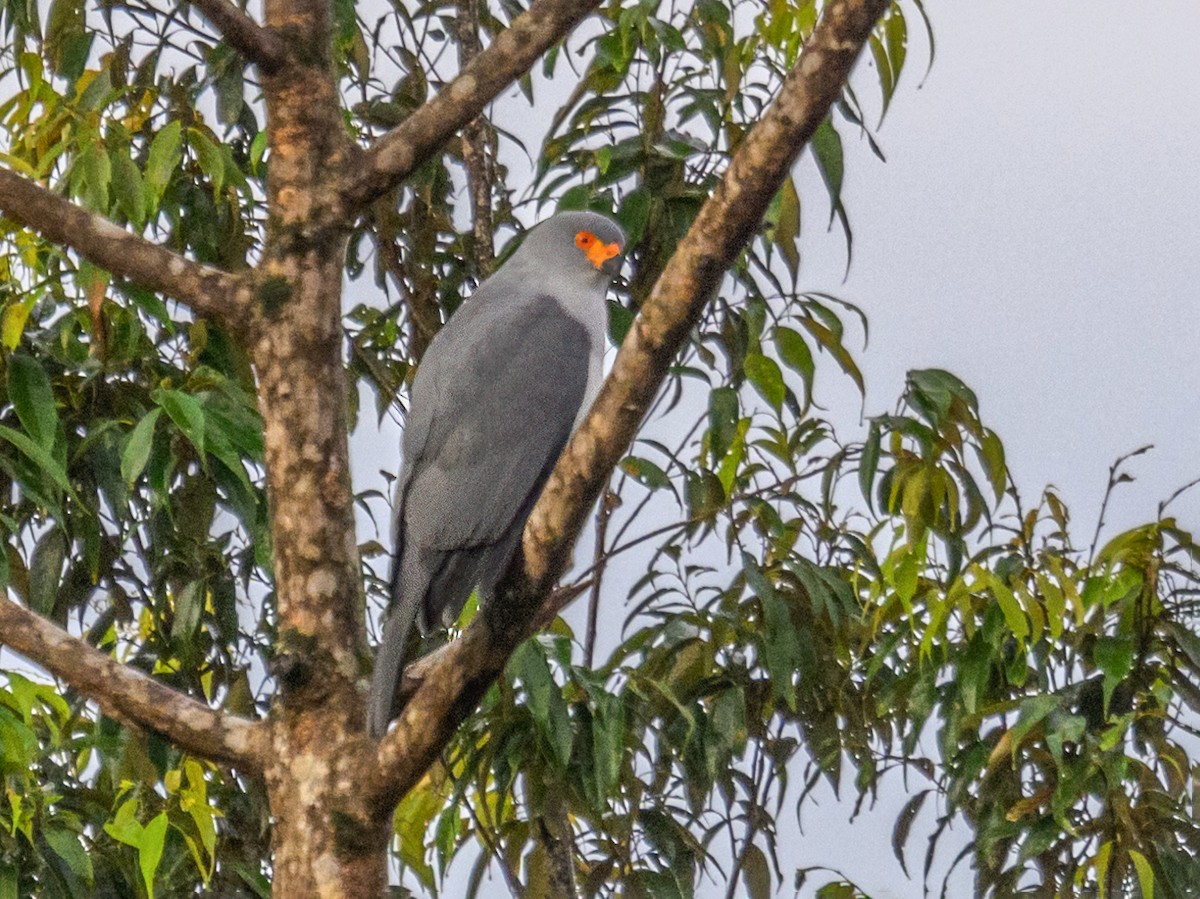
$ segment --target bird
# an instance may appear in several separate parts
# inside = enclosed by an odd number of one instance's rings
[[[622,263],[625,234],[613,220],[596,212],[559,212],[535,226],[505,263],[476,289],[432,339],[414,377],[402,443],[403,463],[395,485],[389,603],[373,673],[367,708],[368,732],[379,738],[399,711],[395,702],[413,624],[424,634],[437,622],[452,623],[475,588],[487,602],[516,549],[526,520],[568,439],[586,414],[601,384],[607,322],[606,294]]]

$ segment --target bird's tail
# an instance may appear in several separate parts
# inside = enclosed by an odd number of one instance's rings
[[[415,604],[396,603],[388,617],[376,656],[367,708],[367,726],[372,737],[379,738],[385,733],[393,715],[396,695],[405,664],[410,632],[416,616]]]

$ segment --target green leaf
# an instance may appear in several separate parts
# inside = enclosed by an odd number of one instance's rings
[[[797,703],[796,691],[792,683],[793,677],[802,662],[803,652],[793,623],[789,604],[777,591],[752,557],[746,553],[742,553],[742,562],[747,584],[762,604],[764,617],[762,629],[765,646],[765,663],[770,677],[773,695],[794,711]]]
[[[1166,628],[1177,643],[1178,647],[1184,654],[1193,666],[1200,670],[1200,637],[1187,626],[1174,621],[1169,620],[1164,623]]]
[[[112,178],[112,170],[110,158],[103,145],[99,143],[86,147],[78,158],[77,163],[82,169],[85,188],[81,193],[88,207],[102,213],[107,213],[109,206],[109,190]]]
[[[667,486],[670,482],[668,476],[660,467],[646,459],[632,456],[628,456],[620,462],[621,469],[643,485],[652,490]]]
[[[608,312],[608,332],[610,340],[614,346],[621,346],[635,318],[634,312],[619,302],[610,300],[607,304]]]
[[[167,812],[161,812],[144,827],[138,849],[140,870],[150,899],[154,898],[154,878],[162,856],[167,831],[168,821]]]
[[[743,366],[747,377],[759,393],[771,406],[776,413],[780,413],[786,394],[786,390],[779,365],[772,359],[759,353],[751,353],[746,358]]]
[[[27,773],[34,760],[39,756],[39,745],[37,735],[9,709],[0,704],[0,773],[9,774]],[[20,816],[14,812],[13,819],[15,828]],[[10,793],[10,804],[14,794]]]
[[[203,464],[205,453],[205,418],[203,408],[196,398],[181,391],[161,388],[152,393],[152,398],[163,408],[174,423],[193,445],[200,455]]]
[[[709,403],[709,446],[714,464],[718,463],[726,455],[737,435],[737,425],[739,417],[739,401],[736,391],[731,387],[719,387],[711,392]]]
[[[1128,852],[1136,870],[1142,899],[1154,899],[1155,885],[1155,878],[1153,868],[1144,854],[1132,848]]]
[[[863,446],[858,469],[858,475],[860,488],[869,508],[873,508],[872,496],[874,481],[877,472],[880,455],[881,428],[877,421],[873,421]]]
[[[1114,688],[1131,672],[1135,656],[1135,646],[1132,639],[1108,636],[1102,636],[1096,639],[1093,651],[1093,661],[1104,674],[1103,687],[1104,707],[1107,711]]]
[[[827,117],[818,127],[811,140],[811,145],[816,162],[827,187],[831,201],[830,226],[837,211],[842,206],[841,193],[844,176],[844,154],[840,136]]]
[[[565,766],[570,756],[573,731],[561,689],[554,680],[540,644],[535,639],[526,641],[512,658],[513,670],[523,683],[528,699],[528,707],[536,725],[559,764]]]
[[[1036,725],[1043,721],[1049,714],[1062,706],[1062,700],[1060,696],[1052,694],[1030,696],[1021,702],[1017,721],[1013,727],[1011,733],[1012,756],[1015,766],[1018,758],[1018,751],[1022,741]]]
[[[745,437],[749,430],[751,419],[743,418],[738,421],[734,439],[728,451],[718,466],[717,477],[720,483],[724,496],[731,496],[738,473],[739,468],[745,456],[746,444]]]
[[[811,318],[803,318],[799,321],[803,327],[810,332],[824,350],[830,353],[839,366],[854,382],[861,393],[865,393],[865,383],[860,370],[853,358],[842,343],[838,335],[824,325]]]
[[[213,186],[214,195],[220,195],[225,182],[225,159],[223,149],[212,141],[204,131],[195,127],[188,129],[189,144],[195,152],[202,172],[207,175]]]
[[[1029,636],[1030,631],[1029,622],[1023,609],[1010,588],[999,578],[993,575],[989,579],[989,585],[1010,630],[1018,640],[1023,641]]]
[[[765,854],[756,844],[749,844],[743,853],[742,866],[742,871],[746,889],[749,899],[769,899],[772,895],[772,880],[769,864]]]
[[[8,360],[8,391],[19,421],[34,441],[48,452],[53,450],[59,427],[58,415],[50,380],[41,364],[23,353],[15,353]]]
[[[20,344],[28,318],[39,297],[37,292],[30,292],[22,301],[11,301],[5,304],[0,325],[0,341],[6,349],[13,350]]]
[[[592,734],[593,774],[596,785],[597,797],[601,803],[606,803],[610,793],[619,780],[624,759],[624,740],[625,734],[624,707],[620,697],[599,689],[591,694],[593,702]]]
[[[112,155],[113,171],[112,185],[118,209],[122,212],[131,223],[139,229],[145,224],[147,212],[147,196],[142,174],[134,161],[128,154],[114,151]]]
[[[15,865],[7,864],[0,864],[0,899],[19,899],[18,894],[18,871]]]
[[[29,565],[29,604],[32,609],[42,615],[49,616],[53,610],[57,600],[67,548],[66,541],[60,529],[52,528],[45,532],[35,545]]]
[[[805,386],[805,406],[811,405],[815,370],[814,362],[811,351],[803,337],[796,330],[781,326],[776,328],[774,336],[775,345],[781,361],[790,368],[800,374]]]
[[[910,876],[907,867],[904,852],[912,826],[928,796],[933,792],[930,788],[918,792],[907,801],[896,819],[891,840],[894,855],[899,862],[905,875]]]
[[[975,393],[953,374],[941,369],[920,369],[907,372],[906,391],[919,409],[933,411],[931,423],[938,424],[952,412],[955,400],[960,401],[973,416],[978,414],[978,401]]]
[[[980,441],[979,453],[984,464],[989,481],[992,485],[997,503],[1001,500],[1007,485],[1007,469],[1004,449],[999,437],[991,429],[985,429]]]
[[[131,488],[144,470],[152,449],[155,425],[162,412],[162,408],[155,408],[145,415],[137,424],[126,440],[121,458],[121,473],[126,485]]]
[[[790,274],[794,282],[797,276],[800,262],[799,239],[801,226],[800,207],[800,199],[793,179],[787,178],[778,193],[773,239],[786,260]]]
[[[181,158],[182,128],[180,121],[174,120],[166,125],[156,134],[151,142],[145,174],[145,185],[148,191],[150,207],[147,211],[151,213],[155,212],[170,180]]]
[[[192,581],[182,588],[175,598],[174,613],[171,629],[171,639],[182,651],[190,645],[197,629],[202,615],[206,594],[203,581]]]
[[[81,845],[79,834],[50,824],[43,831],[43,835],[53,851],[64,861],[72,872],[89,886],[93,884],[94,876],[91,858]]]
[[[240,54],[224,45],[229,51],[221,66],[214,66],[217,70],[217,77],[214,87],[216,95],[218,120],[224,125],[231,125],[237,122],[244,104],[245,64]]]

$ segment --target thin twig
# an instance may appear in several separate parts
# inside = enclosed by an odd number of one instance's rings
[[[1133,480],[1132,476],[1123,473],[1118,474],[1120,467],[1130,459],[1143,454],[1154,448],[1152,444],[1147,444],[1117,458],[1110,467],[1108,480],[1089,553],[1088,564],[1089,569],[1094,562],[1098,544],[1105,522],[1105,518],[1109,501],[1116,486],[1121,483]]]
[[[588,604],[584,649],[584,666],[589,669],[593,667],[594,654],[597,632],[597,623],[602,581],[607,559],[605,548],[608,522],[618,497],[607,488],[596,513],[595,545],[591,570],[593,574]]]

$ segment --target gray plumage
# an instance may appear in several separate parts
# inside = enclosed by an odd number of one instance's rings
[[[474,588],[488,598],[515,550],[526,519],[572,431],[586,413],[600,385],[606,323],[605,293],[621,257],[602,262],[594,247],[625,243],[621,229],[602,215],[575,212],[557,214],[533,229],[505,265],[475,291],[430,343],[413,384],[403,443],[403,466],[396,486],[389,610],[376,660],[368,707],[368,730],[381,736],[395,713],[394,698],[404,668],[406,647],[414,621],[423,633],[440,621],[453,622]],[[588,247],[579,246],[579,234],[595,236]]]

